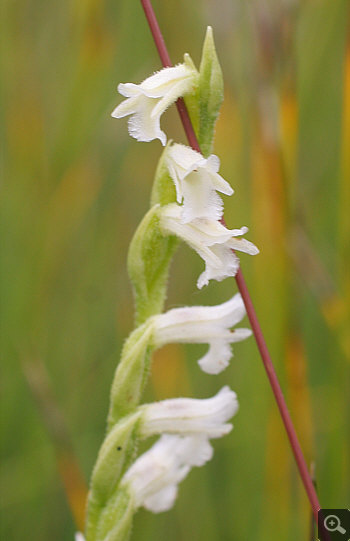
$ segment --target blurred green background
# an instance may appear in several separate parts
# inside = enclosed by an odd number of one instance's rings
[[[4,0],[1,26],[3,83],[1,100],[3,152],[1,292],[2,312],[2,411],[1,524],[3,540],[69,541],[82,521],[87,482],[104,433],[110,385],[123,341],[134,325],[132,295],[126,272],[127,249],[133,234],[148,205],[153,176],[161,148],[159,141],[139,144],[127,135],[126,121],[112,119],[109,114],[121,99],[116,90],[118,82],[139,82],[161,67],[140,4],[135,0],[63,0],[55,3],[38,0]],[[241,262],[307,461],[315,463],[319,496],[324,508],[348,507],[350,503],[349,482],[349,283],[350,133],[350,53],[348,0],[195,0],[153,1],[173,62],[179,62],[187,51],[198,65],[206,26],[212,24],[225,81],[225,99],[216,130],[215,150],[222,162],[221,173],[234,186],[236,194],[225,202],[225,218],[230,227],[250,226],[249,237],[262,251],[255,259],[242,255]],[[132,539],[179,541],[309,540],[310,512],[253,338],[236,346],[230,367],[216,378],[202,373],[195,362],[205,347],[171,345],[157,352],[145,401],[174,396],[208,397],[227,383],[237,392],[241,404],[233,433],[214,444],[215,457],[205,468],[195,469],[181,487],[175,509],[156,516],[142,510],[137,514]],[[183,245],[177,253],[171,270],[167,307],[226,301],[236,290],[234,279],[212,284],[199,293],[194,285],[203,263]],[[177,141],[186,142],[174,107],[161,119],[164,130]]]

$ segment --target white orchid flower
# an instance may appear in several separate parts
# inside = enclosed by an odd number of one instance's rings
[[[162,435],[158,441],[146,452],[140,456],[124,475],[121,486],[126,487],[134,503],[135,509],[142,506],[155,513],[169,510],[175,502],[179,483],[187,476],[192,466],[201,466],[213,457],[213,449],[205,436],[189,436],[183,437],[176,435]]]
[[[223,214],[223,204],[222,200],[216,191],[229,195],[233,195],[233,190],[229,183],[220,176],[218,172],[220,165],[220,161],[218,157],[214,155],[209,156],[206,160],[200,153],[195,151],[189,147],[179,144],[172,144],[167,151],[165,159],[171,177],[176,187],[177,202],[181,204],[183,200],[182,215],[182,222],[186,223],[198,218],[206,218],[219,221]]]
[[[189,55],[185,55],[185,59],[184,63],[171,67],[164,68],[146,79],[142,83],[138,85],[132,83],[118,84],[118,92],[127,98],[127,99],[117,106],[112,113],[112,117],[120,118],[131,115],[128,122],[129,134],[139,141],[150,141],[158,138],[164,146],[166,143],[166,134],[160,129],[160,118],[164,111],[179,98],[194,91],[198,83],[198,79],[199,75],[192,62]]]
[[[212,306],[200,306],[177,308],[172,309],[165,313],[153,316],[153,341],[156,347],[160,347],[168,343],[178,342],[183,343],[200,343],[209,344],[209,351],[198,362],[202,370],[210,374],[218,374],[228,366],[232,353],[230,344],[236,342],[244,340],[251,335],[251,330],[246,328],[230,329],[244,318],[246,312],[241,296],[238,292],[232,299],[220,305]]]
[[[187,435],[203,434],[210,438],[217,438],[229,433],[232,429],[232,425],[226,422],[238,411],[238,404],[236,393],[227,386],[225,386],[213,397],[206,399],[176,398],[145,405],[140,407],[143,411],[141,429],[141,437],[147,437],[156,434],[167,433]]]
[[[173,202],[171,204],[161,207],[159,211],[161,229],[167,234],[176,235],[189,244],[202,258],[206,264],[205,270],[200,276],[197,282],[197,286],[200,290],[205,284],[206,286],[211,278],[220,281],[229,276],[234,276],[237,272],[239,268],[239,260],[233,251],[241,251],[255,256],[259,251],[255,245],[245,239],[238,238],[247,232],[248,228],[244,227],[230,230],[228,229],[218,221],[202,218],[196,219],[184,224],[182,221],[182,207]]]

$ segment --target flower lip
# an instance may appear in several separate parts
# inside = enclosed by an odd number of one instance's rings
[[[236,237],[243,235],[249,230],[245,227],[229,230],[217,220],[204,218],[195,219],[188,223],[183,223],[182,216],[182,207],[173,202],[165,206],[159,208],[160,226],[164,233],[178,236],[193,248],[202,258],[205,262],[206,266],[205,270],[200,276],[197,283],[199,289],[208,284],[210,279],[214,279],[220,281],[229,276],[233,276],[237,273],[239,266],[239,260],[233,250],[241,251],[253,255],[259,253],[258,248],[252,243],[244,239],[237,239]]]
[[[218,191],[227,195],[233,195],[233,190],[227,181],[222,178],[218,173],[220,165],[220,161],[218,157],[214,155],[205,158],[198,152],[182,144],[172,144],[167,151],[165,159],[171,177],[175,185],[177,201],[180,205],[183,202],[181,219],[183,223],[187,223],[197,218],[206,218],[218,220],[223,216],[223,203],[217,192]]]
[[[121,484],[128,488],[130,494],[134,501],[135,509],[142,506],[149,510],[157,513],[168,510],[173,506],[177,493],[177,485],[187,476],[192,466],[200,466],[212,458],[213,450],[206,437],[200,436],[189,436],[169,435],[165,434],[147,451],[136,460],[123,477]]]

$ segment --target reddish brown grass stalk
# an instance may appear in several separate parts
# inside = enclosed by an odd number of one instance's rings
[[[241,270],[241,268],[235,277],[238,288],[242,296],[257,345],[274,395],[279,409],[280,413],[303,484],[307,493],[314,516],[317,522],[317,516],[320,506],[317,495],[304,458],[293,423],[288,410],[268,349],[249,293]],[[172,66],[172,64],[151,3],[150,0],[141,0],[142,5],[154,39],[160,58],[164,67]],[[176,104],[189,144],[195,150],[200,152],[200,148],[189,117],[184,101],[180,98]]]

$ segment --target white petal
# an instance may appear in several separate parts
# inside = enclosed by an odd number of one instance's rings
[[[227,366],[232,354],[229,344],[243,340],[249,337],[252,332],[248,329],[240,329],[229,330],[244,317],[246,313],[241,294],[236,294],[232,299],[220,305],[214,306],[200,306],[176,308],[165,313],[153,316],[152,321],[153,335],[152,339],[155,347],[160,347],[165,344],[174,342],[187,343],[210,343],[209,352],[198,362],[202,369],[209,373],[219,373]]]
[[[139,85],[143,92],[150,97],[157,98],[162,97],[171,90],[174,85],[183,80],[192,80],[195,78],[196,72],[183,64],[179,64],[175,66],[164,68],[149,77]]]
[[[175,487],[189,472],[191,466],[201,466],[212,457],[213,451],[206,437],[200,436],[191,436],[183,437],[176,435],[162,435],[158,441],[145,453],[138,458],[125,474],[121,484],[128,489],[135,503],[135,507],[145,506],[156,512],[169,509],[173,503],[176,495]],[[163,509],[160,500],[162,496],[166,498]]]
[[[215,322],[228,328],[230,328],[234,325],[240,322],[246,314],[245,307],[240,293],[237,293],[229,300],[219,305],[213,307],[209,307],[213,313],[213,318],[215,318]]]
[[[164,512],[172,508],[175,502],[177,496],[178,490],[178,485],[170,485],[152,495],[144,499],[143,505],[146,509],[154,513]]]
[[[187,223],[183,223],[183,207],[175,203],[173,203],[160,208],[159,215],[161,228],[165,234],[170,234],[178,236],[193,248],[199,254],[206,264],[205,270],[200,276],[197,283],[199,289],[208,284],[210,279],[214,279],[220,281],[230,276],[234,276],[237,272],[239,267],[239,260],[233,250],[239,250],[254,255],[259,252],[255,245],[244,239],[235,238],[248,232],[246,227],[229,230],[217,220],[204,218],[194,219]],[[195,199],[194,195],[191,194],[191,198]]]
[[[229,243],[228,243],[230,247],[231,248],[235,250],[241,251],[251,255],[256,255],[259,253],[259,249],[252,243],[249,241],[245,239],[230,239]]]
[[[202,256],[206,263],[206,270],[198,277],[197,286],[200,289],[209,283],[209,280],[214,279],[217,281],[221,281],[230,276],[235,276],[239,268],[239,259],[233,251],[225,245],[220,245],[218,244],[211,247],[211,258],[205,257],[205,255]],[[214,255],[219,263],[218,265],[213,259]]]
[[[128,126],[130,135],[139,141],[150,141],[154,139],[159,138],[164,146],[166,142],[166,134],[160,130],[160,117],[155,117],[151,115],[156,102],[150,98],[143,96],[139,98],[137,107],[128,122]]]
[[[194,436],[192,437],[188,437],[187,448],[187,462],[190,466],[194,466],[199,467],[203,465],[210,460],[213,456],[213,449],[208,440],[205,436]]]
[[[214,341],[210,343],[208,353],[197,362],[203,371],[209,374],[217,374],[223,371],[228,365],[230,359],[233,355],[229,343],[225,342]]]
[[[195,220],[188,224],[182,223],[182,207],[174,203],[161,207],[160,223],[164,230],[170,233],[178,236],[190,244],[195,250],[198,247],[203,249],[214,244],[226,242],[230,240],[232,235],[231,231],[225,228],[220,222],[203,218]]]
[[[118,86],[118,92],[125,97],[138,97],[140,94],[140,85],[137,85],[133,83],[120,83]]]
[[[111,114],[112,117],[117,118],[122,118],[129,115],[134,114],[135,110],[137,109],[139,100],[139,96],[136,96],[124,101],[117,106],[113,111]]]
[[[237,328],[239,329],[234,329],[231,334],[230,343],[234,343],[237,342],[242,341],[248,338],[252,335],[252,331],[250,329],[242,328]]]
[[[170,87],[163,97],[159,99],[152,114],[154,116],[160,115],[173,103],[181,96],[184,96],[190,92],[191,88],[189,85],[189,79],[184,79],[186,80],[181,80],[176,83],[174,83],[172,87]]]
[[[198,152],[185,145],[179,144],[175,144],[171,145],[168,152],[167,159],[168,163],[173,162],[175,167],[179,171],[181,179],[185,177],[187,173],[193,171],[194,164],[201,163],[203,160],[203,156]]]
[[[128,125],[130,135],[140,141],[149,141],[158,138],[164,146],[166,142],[166,135],[160,128],[160,118],[165,109],[180,97],[185,95],[194,90],[198,76],[196,70],[189,68],[188,65],[181,64],[177,66],[166,68],[148,78],[139,85],[131,83],[120,83],[117,90],[127,99],[116,107],[112,113],[113,117],[120,118],[131,115]]]
[[[212,187],[211,182],[207,182],[208,174],[199,169],[199,171],[193,172],[186,176],[186,180],[182,184],[182,190],[184,202],[182,217],[182,222],[187,223],[198,218],[204,218],[216,221],[220,220],[223,214],[223,203],[220,197]]]
[[[213,154],[207,158],[208,167],[213,173],[217,173],[219,171],[220,165],[220,161],[219,157]]]
[[[226,434],[232,429],[232,425],[226,423],[234,414],[237,410],[238,405],[235,393],[226,386],[214,397],[207,399],[175,398],[145,405],[139,409],[143,409],[141,433],[144,438],[154,434],[161,433],[176,433],[184,435],[197,433],[205,435],[209,438],[215,438],[220,437]]]
[[[185,307],[172,309],[165,313],[157,315],[153,317],[153,339],[156,346],[159,347],[165,344],[173,342],[192,343],[207,343],[213,340],[219,339],[229,341],[236,341],[232,338],[233,334],[229,329],[243,319],[245,315],[245,308],[240,294],[236,294],[232,299],[220,305],[212,306],[201,306]]]
[[[186,223],[198,218],[204,218],[214,220],[218,220],[222,217],[223,211],[223,206],[221,198],[217,195],[216,190],[229,195],[233,193],[231,186],[217,173],[220,163],[218,158],[213,155],[206,159],[198,152],[184,145],[178,144],[174,144],[169,147],[166,157],[166,160],[170,174],[176,187],[178,203],[181,203],[183,197],[183,206],[182,221]]]
[[[81,532],[77,532],[75,535],[75,541],[85,541],[85,539],[82,533]]]
[[[215,189],[226,195],[230,196],[235,192],[231,186],[222,176],[217,173],[220,162],[219,163],[219,158],[215,155],[211,155],[207,160],[207,170],[210,175],[212,184]]]

